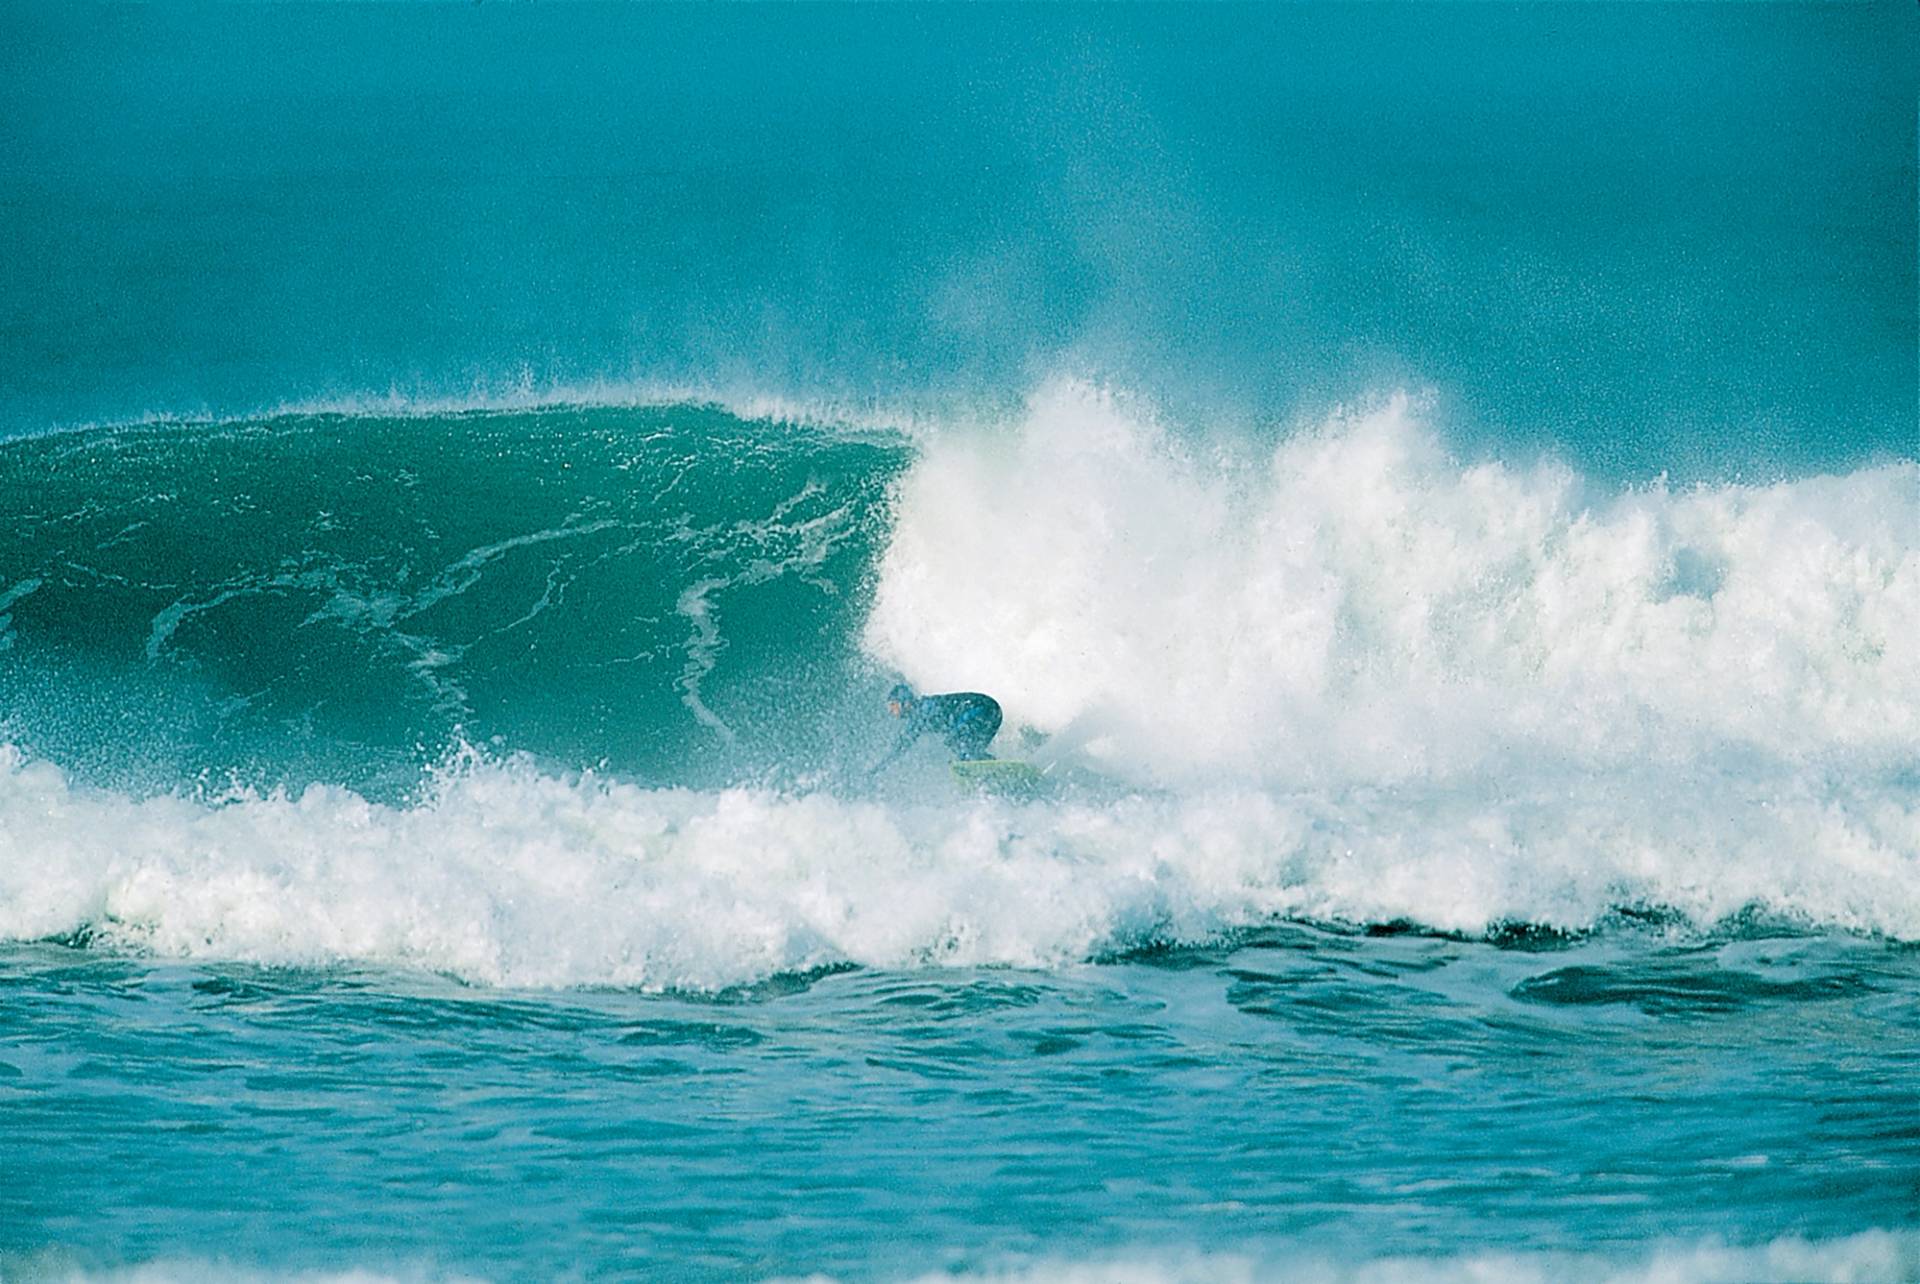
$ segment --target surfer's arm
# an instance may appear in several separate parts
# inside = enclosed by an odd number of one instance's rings
[[[890,750],[867,771],[870,776],[876,775],[901,757],[913,744],[918,738],[921,730],[910,722]]]

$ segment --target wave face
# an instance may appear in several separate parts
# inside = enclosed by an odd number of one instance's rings
[[[0,463],[11,496],[0,544],[0,645],[10,648],[0,694],[15,725],[53,757],[114,783],[405,784],[462,738],[585,765],[600,761],[675,784],[729,778],[809,757],[835,722],[823,714],[858,663],[856,591],[880,532],[884,490],[905,459],[900,445],[681,405],[669,408],[283,416],[269,421],[99,430],[14,443]],[[725,656],[724,690],[710,675]]]
[[[0,550],[9,749],[0,764],[0,831],[14,849],[60,856],[8,865],[0,936],[82,938],[164,953],[282,962],[393,961],[492,984],[716,989],[824,967],[1062,963],[1218,936],[1284,917],[1477,933],[1525,926],[1584,932],[1627,910],[1708,926],[1740,914],[1920,940],[1920,470],[1906,462],[1767,486],[1599,488],[1558,463],[1460,462],[1405,396],[1263,443],[1174,432],[1123,397],[1068,380],[1046,385],[1016,417],[890,436],[744,418],[708,405],[293,415],[231,424],[103,429],[12,444],[0,459],[17,504]],[[879,696],[897,672],[926,689],[987,689],[1010,710],[1002,747],[1047,765],[1060,787],[1027,804],[961,796],[929,752],[876,782],[863,773],[888,742]]]

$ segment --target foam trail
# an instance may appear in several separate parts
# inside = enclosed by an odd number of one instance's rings
[[[987,688],[1035,726],[1065,733],[1111,770],[1173,781],[1230,774],[1265,780],[1377,781],[1456,776],[1517,752],[1555,757],[1585,769],[1728,753],[1885,769],[1920,761],[1920,467],[1911,462],[1778,484],[1598,494],[1560,465],[1462,464],[1449,457],[1405,396],[1287,439],[1265,459],[1225,460],[1200,454],[1118,397],[1066,380],[1037,393],[1015,431],[948,435],[930,443],[898,488],[896,534],[884,557],[866,646],[921,686]]]
[[[17,603],[39,589],[44,581],[37,578],[27,578],[8,586],[0,585],[0,652],[10,649],[14,642],[11,608]]]

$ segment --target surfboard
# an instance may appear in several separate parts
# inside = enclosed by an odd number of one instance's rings
[[[956,781],[965,787],[980,793],[999,797],[1021,799],[1035,797],[1043,788],[1047,779],[1043,772],[1026,762],[1004,759],[958,760],[950,765]]]

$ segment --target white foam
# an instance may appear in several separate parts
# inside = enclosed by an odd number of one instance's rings
[[[1653,487],[1601,496],[1564,466],[1457,463],[1404,396],[1292,436],[1263,458],[1200,456],[1127,401],[1069,380],[1044,388],[1013,431],[953,432],[929,441],[898,489],[895,537],[884,558],[865,642],[875,655],[926,689],[988,689],[1021,720],[1060,734],[1111,770],[1171,782],[1228,773],[1268,781],[1382,781],[1456,776],[1518,754],[1551,756],[1588,769],[1725,752],[1883,768],[1920,761],[1920,467],[1910,462],[1769,486]]]
[[[1492,1251],[1346,1262],[1310,1255],[1276,1261],[1232,1254],[1155,1254],[1082,1262],[1046,1262],[1017,1268],[918,1276],[911,1284],[1377,1284],[1822,1284],[1897,1284],[1920,1279],[1920,1237],[1908,1232],[1873,1231],[1821,1242],[1788,1237],[1753,1247],[1729,1246],[1716,1241],[1662,1244],[1644,1251],[1613,1254]],[[828,1277],[814,1276],[808,1284],[833,1284]]]
[[[1582,929],[1621,905],[1663,905],[1704,924],[1751,907],[1830,927],[1920,940],[1920,799],[1861,784],[1647,772],[1631,777],[1536,779],[1499,793],[1464,786],[1295,792],[1247,787],[1021,805],[948,799],[913,806],[746,789],[698,792],[543,773],[525,762],[471,762],[446,774],[430,797],[411,807],[380,806],[337,788],[206,803],[175,797],[136,799],[74,786],[57,767],[0,748],[0,939],[36,939],[89,930],[111,944],[168,955],[290,963],[366,962],[434,970],[486,984],[711,989],[844,962],[885,967],[996,964],[1051,967],[1157,942],[1199,942],[1281,916],[1364,922],[1408,920],[1467,933],[1514,921]]]
[[[1819,1242],[1788,1236],[1763,1245],[1735,1246],[1716,1240],[1665,1243],[1616,1253],[1484,1251],[1343,1261],[1324,1256],[1258,1257],[1236,1253],[1152,1252],[1077,1261],[1057,1259],[998,1269],[932,1273],[911,1278],[910,1284],[1784,1284],[1907,1284],[1920,1279],[1920,1234],[1875,1230]],[[177,1259],[92,1270],[46,1262],[9,1264],[0,1258],[0,1284],[304,1284],[455,1284],[480,1277],[421,1269],[397,1274],[364,1270],[273,1271],[198,1259]],[[832,1276],[814,1275],[782,1284],[836,1284]]]

